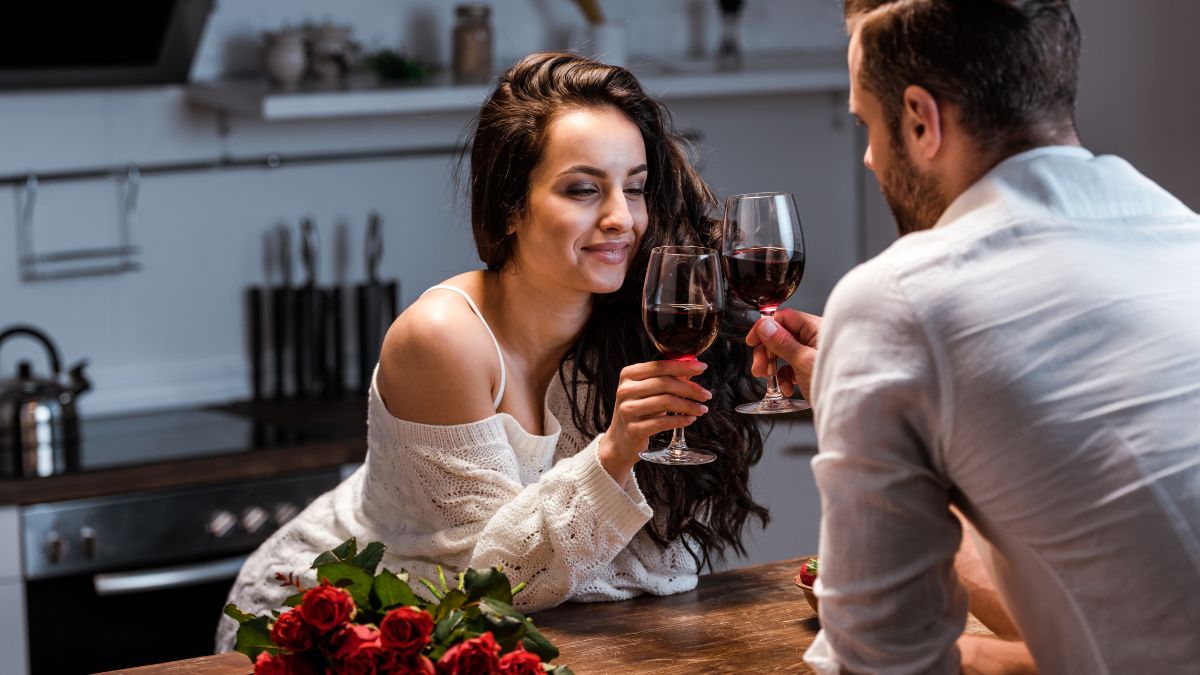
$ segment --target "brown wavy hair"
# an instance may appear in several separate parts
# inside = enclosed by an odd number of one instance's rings
[[[526,208],[531,174],[543,155],[550,123],[564,110],[605,106],[621,112],[641,130],[649,172],[644,190],[649,221],[620,290],[596,297],[592,316],[560,365],[559,375],[570,400],[574,424],[586,434],[595,435],[609,427],[621,369],[626,365],[662,358],[643,330],[641,315],[641,290],[651,248],[663,245],[701,245],[720,249],[720,225],[707,214],[717,205],[713,194],[690,163],[666,107],[646,94],[630,71],[566,53],[544,52],[526,56],[505,72],[479,112],[470,151],[469,193],[472,227],[479,255],[489,270],[500,270],[510,260],[512,239],[506,232],[510,218]],[[654,541],[663,546],[681,536],[700,570],[723,558],[726,548],[745,555],[741,532],[752,515],[765,527],[769,512],[750,496],[748,471],[762,457],[763,439],[753,418],[734,412],[735,404],[761,396],[750,373],[750,355],[742,340],[751,323],[746,315],[728,311],[721,335],[701,358],[710,365],[699,381],[714,394],[707,413],[689,428],[689,444],[714,450],[719,459],[706,465],[682,468],[643,463],[637,469],[639,483],[657,517],[647,526]]]
[[[846,28],[859,31],[862,52],[860,83],[879,99],[891,135],[898,139],[904,90],[910,85],[922,86],[936,98],[957,105],[963,125],[984,151],[1015,153],[1043,141],[1073,135],[1081,40],[1079,29],[1068,0],[844,0]]]

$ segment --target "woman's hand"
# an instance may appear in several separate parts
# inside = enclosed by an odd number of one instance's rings
[[[629,365],[621,371],[611,423],[600,443],[598,452],[601,464],[620,485],[628,480],[633,466],[639,459],[638,453],[646,449],[650,437],[658,433],[688,426],[708,410],[702,403],[712,398],[712,394],[698,384],[685,379],[699,375],[707,368],[707,364],[694,360],[685,361],[662,360]]]

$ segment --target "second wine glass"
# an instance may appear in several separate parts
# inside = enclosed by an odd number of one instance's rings
[[[805,263],[805,247],[799,218],[793,195],[789,193],[754,193],[733,196],[727,199],[723,224],[723,263],[731,292],[738,298],[755,307],[765,316],[773,317],[779,306],[791,296],[801,281]],[[762,401],[736,406],[739,412],[750,414],[776,414],[810,409],[809,402],[785,397],[779,388],[776,373],[776,358],[768,354],[768,389]]]
[[[725,306],[723,282],[718,252],[710,248],[687,246],[667,246],[653,248],[649,261],[643,295],[643,320],[647,332],[658,349],[668,359],[693,360],[711,346],[718,334]],[[677,465],[703,464],[713,461],[717,456],[705,450],[688,448],[683,428],[675,428],[669,445],[639,453],[643,459],[660,464]]]

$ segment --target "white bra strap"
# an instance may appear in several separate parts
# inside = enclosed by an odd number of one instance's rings
[[[506,369],[502,351],[498,341],[479,308],[468,293],[462,289],[453,286],[441,284],[430,287],[422,295],[436,289],[451,291],[461,296],[468,304],[475,315],[479,318],[492,340],[496,350],[500,365],[500,379],[493,405],[497,410],[504,395],[506,383]]]

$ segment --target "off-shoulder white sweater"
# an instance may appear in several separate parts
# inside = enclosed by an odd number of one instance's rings
[[[260,615],[279,608],[292,591],[275,581],[275,573],[299,574],[308,586],[316,582],[310,566],[316,556],[354,535],[362,545],[378,540],[387,546],[382,565],[394,571],[405,569],[416,577],[434,579],[438,563],[450,572],[502,564],[514,584],[524,581],[529,585],[514,600],[526,612],[568,601],[599,601],[626,599],[644,593],[667,595],[695,588],[697,566],[679,539],[664,550],[642,529],[654,515],[633,476],[625,486],[618,485],[599,463],[597,452],[600,435],[589,442],[571,422],[570,405],[556,377],[545,395],[545,435],[530,434],[511,416],[502,412],[470,424],[435,426],[400,420],[390,415],[372,381],[368,409],[368,452],[364,465],[336,488],[322,496],[274,534],[243,565],[228,598],[243,610]],[[217,651],[231,651],[237,627],[232,619],[221,617],[217,633]]]

